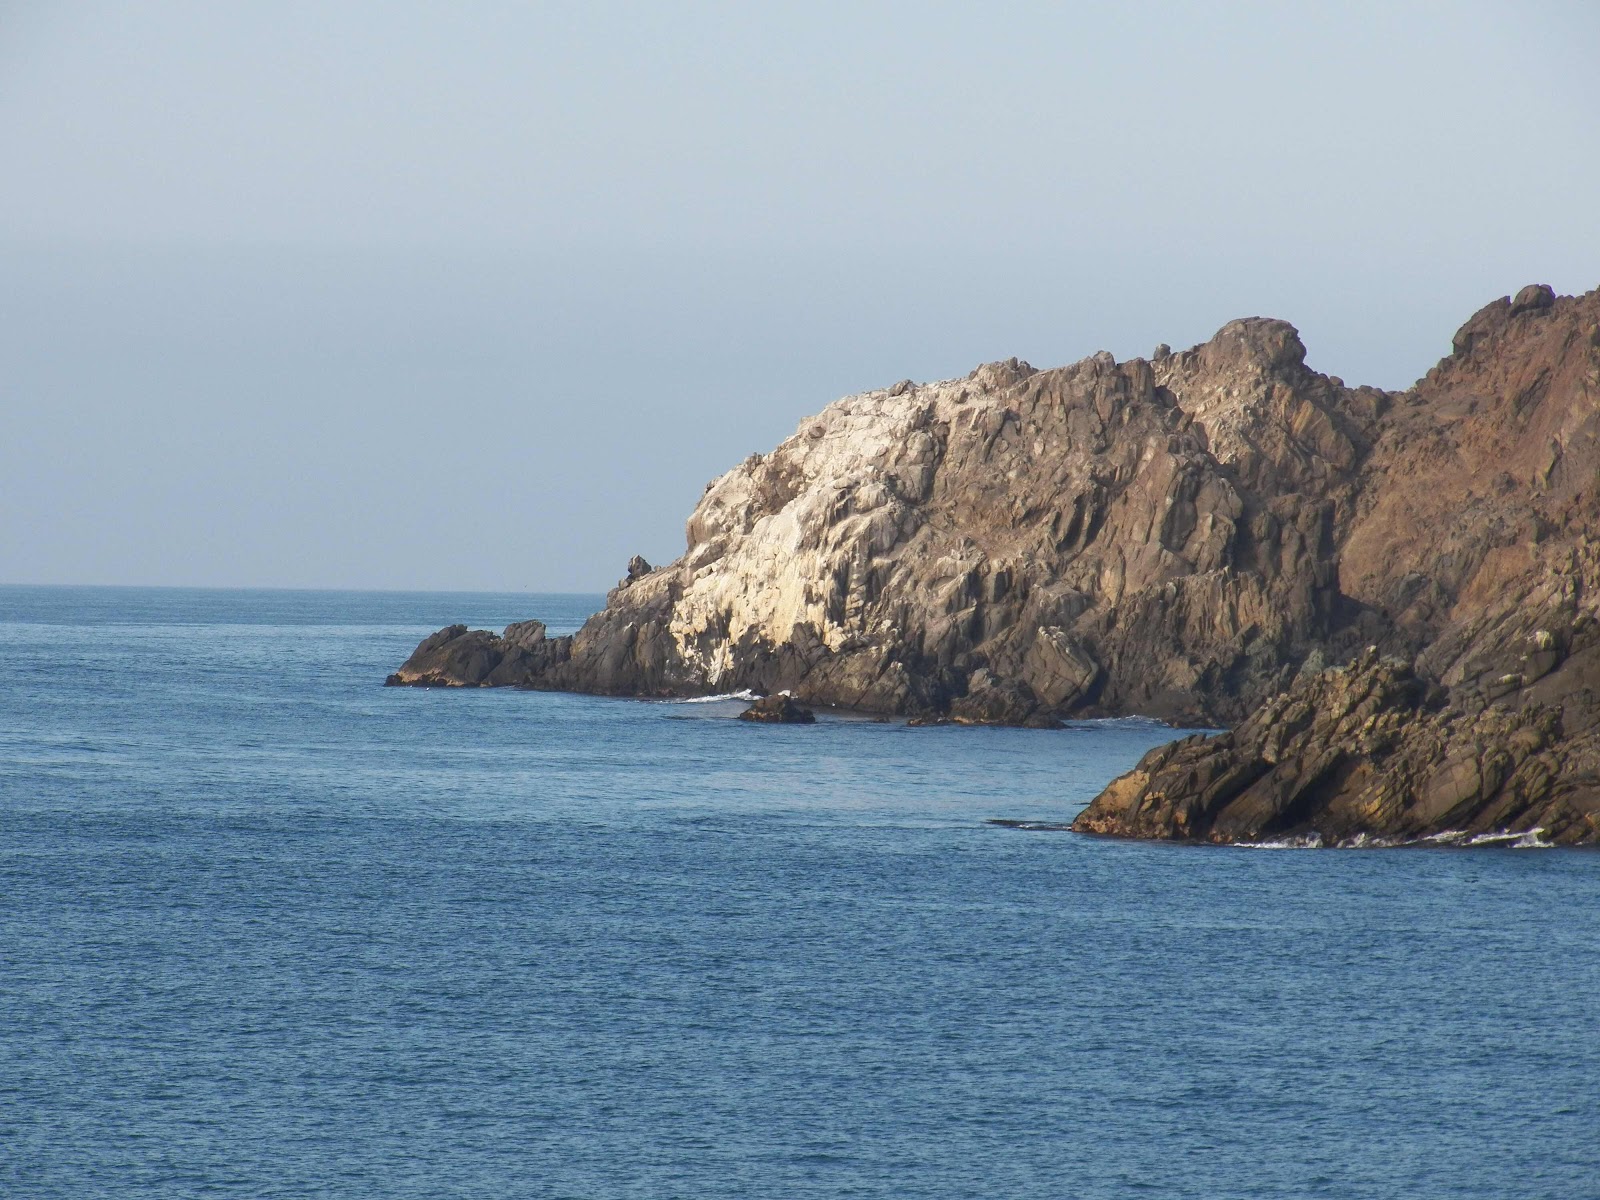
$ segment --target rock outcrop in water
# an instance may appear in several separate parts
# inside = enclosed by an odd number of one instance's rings
[[[771,724],[815,724],[815,713],[797,704],[788,694],[778,693],[758,699],[738,715],[739,719],[747,722]]]
[[[1106,354],[1047,371],[1010,359],[939,384],[903,383],[832,404],[771,453],[754,456],[710,485],[688,524],[688,553],[662,569],[636,558],[603,609],[573,637],[551,639],[520,624],[499,636],[452,627],[426,640],[391,683],[535,687],[637,695],[790,691],[799,702],[959,720],[1044,723],[1069,715],[1134,712],[1186,723],[1241,724],[1229,739],[1158,751],[1093,804],[1080,828],[1139,836],[1234,838],[1302,832],[1407,836],[1458,822],[1545,829],[1569,841],[1595,840],[1589,634],[1594,621],[1600,416],[1600,293],[1561,298],[1536,285],[1481,309],[1456,335],[1453,353],[1404,394],[1352,387],[1307,368],[1297,331],[1281,320],[1236,320],[1197,348],[1119,363]],[[1347,747],[1337,764],[1319,766],[1318,747],[1349,734],[1353,681],[1396,671],[1382,711],[1393,739]],[[1451,805],[1433,775],[1471,748],[1509,768],[1481,767]],[[1247,732],[1291,708],[1300,724],[1257,745]],[[1340,676],[1322,671],[1372,645],[1377,657]],[[1556,781],[1540,792],[1527,776],[1548,767]]]
[[[542,676],[566,661],[570,654],[571,638],[548,639],[544,623],[532,620],[511,624],[499,635],[483,630],[470,630],[464,625],[451,625],[424,639],[400,670],[386,678],[386,685],[477,687],[514,686]]]

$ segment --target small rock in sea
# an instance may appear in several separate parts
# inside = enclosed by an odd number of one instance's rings
[[[815,723],[815,715],[811,710],[801,707],[786,692],[759,698],[747,709],[739,714],[739,720],[764,723]]]

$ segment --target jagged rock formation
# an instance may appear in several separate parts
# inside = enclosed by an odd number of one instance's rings
[[[1568,843],[1600,842],[1600,325],[1600,293],[1557,299],[1548,287],[1532,286],[1480,309],[1454,337],[1454,352],[1394,404],[1376,431],[1351,519],[1337,534],[1341,588],[1356,606],[1353,624],[1406,667],[1366,659],[1346,673],[1307,672],[1297,688],[1272,700],[1231,734],[1159,750],[1106,790],[1075,822],[1080,831],[1227,841],[1307,834],[1336,842],[1366,836],[1404,841],[1452,830],[1475,833],[1542,830],[1543,839]]]
[[[500,636],[484,630],[471,631],[464,625],[451,625],[424,639],[399,671],[387,677],[386,685],[470,687],[514,686],[541,675],[566,661],[570,653],[571,638],[548,639],[544,623],[533,620],[510,624]]]
[[[1292,838],[1331,844],[1399,843],[1440,838],[1466,842],[1518,832],[1559,845],[1595,842],[1600,826],[1600,730],[1580,724],[1574,733],[1563,728],[1563,709],[1544,704],[1461,706],[1421,679],[1402,660],[1382,659],[1373,650],[1346,668],[1317,672],[1268,702],[1228,734],[1208,738],[1197,735],[1150,751],[1133,771],[1113,782],[1072,824],[1078,832],[1223,842]]]
[[[636,558],[603,609],[572,638],[441,630],[390,679],[396,683],[540,687],[642,695],[789,690],[800,702],[960,720],[1046,723],[1068,714],[1140,713],[1188,723],[1235,724],[1284,693],[1331,697],[1318,672],[1373,645],[1446,694],[1428,713],[1563,711],[1551,734],[1566,746],[1589,718],[1586,622],[1593,620],[1600,423],[1600,293],[1560,298],[1537,284],[1483,308],[1456,334],[1453,353],[1404,394],[1352,387],[1308,369],[1294,328],[1262,317],[1232,322],[1197,348],[1119,363],[1106,354],[1044,372],[1014,360],[983,365],[966,378],[921,386],[909,381],[832,404],[771,453],[755,456],[712,483],[688,522],[688,553],[662,569]],[[1209,837],[1235,826],[1191,813],[1188,832],[1147,814],[1118,823],[1105,796],[1092,819],[1103,831]],[[1285,827],[1305,816],[1297,799],[1271,820]],[[1559,760],[1570,776],[1582,758]]]

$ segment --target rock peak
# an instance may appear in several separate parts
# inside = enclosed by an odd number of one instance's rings
[[[1199,347],[1201,354],[1210,362],[1219,366],[1238,361],[1259,362],[1271,371],[1304,366],[1306,349],[1295,326],[1284,320],[1261,317],[1250,317],[1229,321],[1206,343]]]
[[[983,388],[997,390],[1003,389],[1032,376],[1038,372],[1028,363],[1014,356],[1008,359],[981,364],[968,374],[967,380]]]
[[[1529,284],[1520,289],[1514,296],[1503,296],[1489,303],[1479,310],[1461,326],[1452,339],[1453,356],[1460,358],[1471,356],[1476,348],[1495,339],[1509,328],[1514,318],[1526,315],[1542,316],[1554,309],[1557,299],[1553,288],[1547,284]]]

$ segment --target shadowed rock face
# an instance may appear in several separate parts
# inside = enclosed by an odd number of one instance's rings
[[[1589,843],[1600,835],[1600,788],[1596,787],[1600,748],[1595,729],[1564,730],[1562,709],[1540,704],[1467,706],[1449,701],[1399,660],[1383,660],[1372,651],[1347,667],[1318,673],[1270,700],[1234,731],[1211,738],[1197,736],[1150,751],[1132,772],[1113,782],[1073,823],[1075,831],[1164,839],[1230,842],[1309,837],[1328,844],[1363,844],[1375,839],[1402,842],[1446,835],[1459,842],[1513,831],[1558,844]]]
[[[1600,294],[1561,298],[1536,285],[1481,309],[1456,334],[1453,354],[1404,394],[1354,387],[1307,369],[1297,332],[1281,320],[1241,319],[1193,350],[1118,363],[1106,354],[1043,372],[1015,360],[984,365],[963,379],[923,385],[907,382],[833,403],[768,455],[756,455],[711,484],[689,521],[686,555],[661,569],[636,560],[603,609],[570,639],[442,631],[426,641],[390,682],[550,688],[637,695],[789,690],[799,702],[961,720],[1045,723],[1069,715],[1137,713],[1190,723],[1235,724],[1287,692],[1314,691],[1322,665],[1346,661],[1369,644],[1410,664],[1423,693],[1442,688],[1441,713],[1563,711],[1551,735],[1566,744],[1589,709],[1581,630],[1591,613],[1600,423]],[[1229,823],[1179,831],[1144,816],[1121,827],[1101,804],[1100,831],[1209,838]]]
[[[516,685],[545,673],[565,660],[570,651],[571,638],[547,639],[545,624],[532,620],[509,625],[500,636],[487,631],[469,631],[465,625],[448,626],[423,640],[400,670],[385,679],[388,686],[494,687]]]

